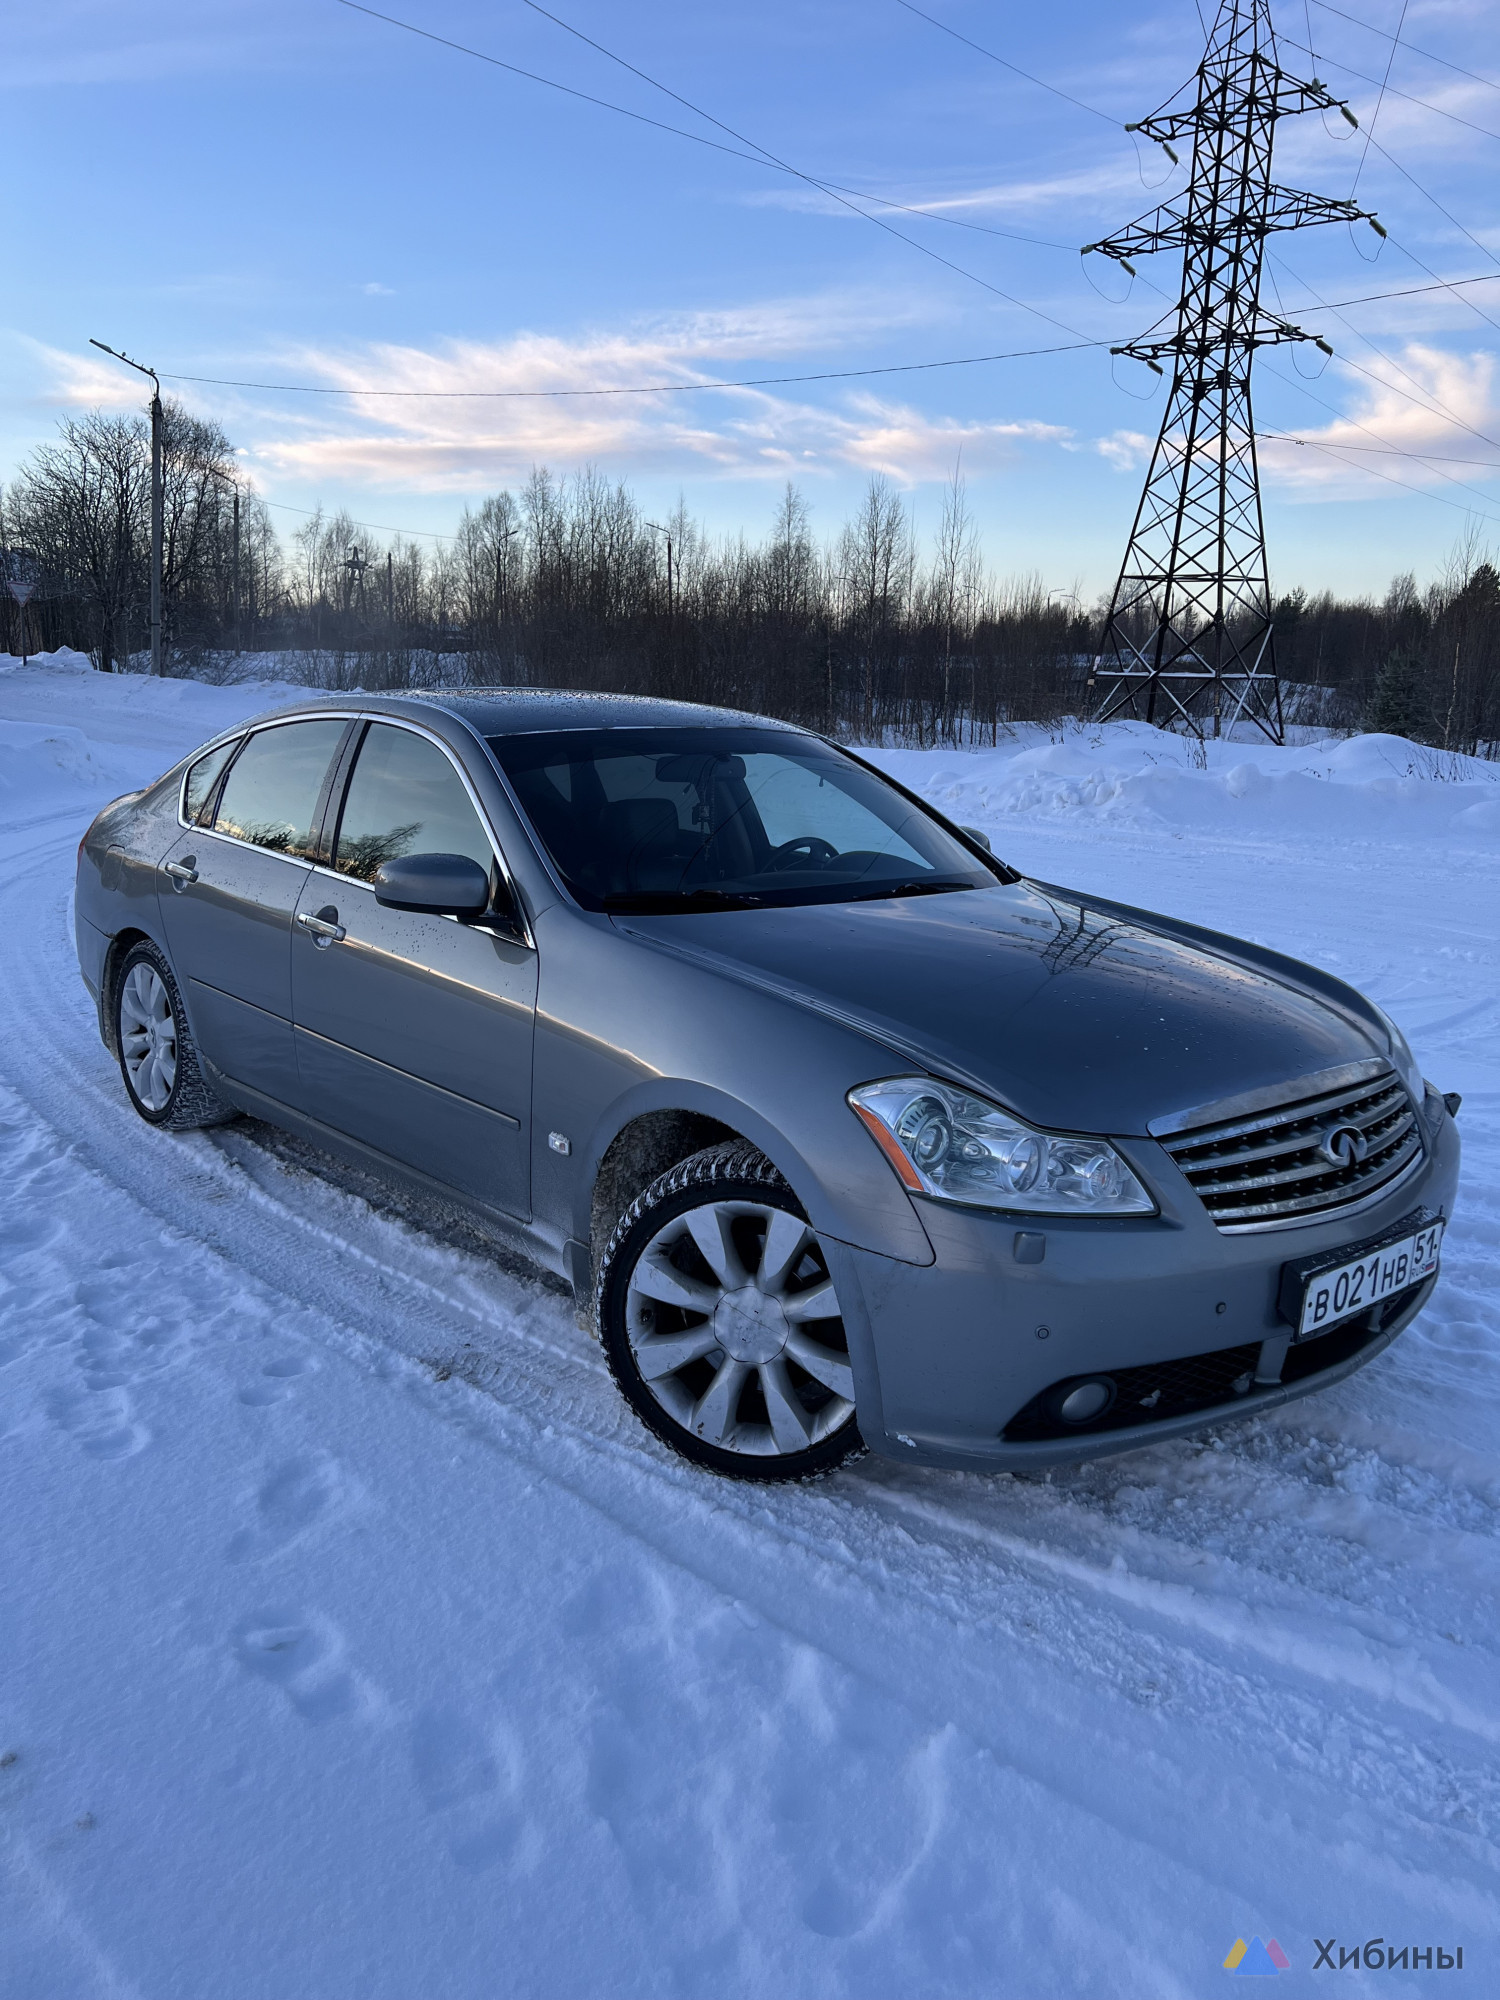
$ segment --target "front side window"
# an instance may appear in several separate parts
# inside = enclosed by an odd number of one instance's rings
[[[867,769],[817,739],[774,729],[732,728],[541,732],[489,739],[492,748],[565,882],[586,908],[645,912],[852,900],[989,886],[1009,875],[985,865],[926,812]]]
[[[330,761],[345,733],[345,720],[329,718],[271,726],[252,735],[229,771],[214,821],[215,830],[289,856],[310,860],[319,798]]]
[[[446,755],[429,740],[403,729],[376,722],[368,730],[359,751],[343,809],[333,863],[338,871],[370,882],[383,862],[409,855],[443,853],[468,857],[489,874],[494,866],[493,849],[469,795]]]
[[[197,760],[188,770],[184,786],[182,817],[188,824],[197,824],[227,763],[239,745],[239,738],[216,748]]]

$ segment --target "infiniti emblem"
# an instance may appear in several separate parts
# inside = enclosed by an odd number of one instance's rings
[[[1349,1168],[1363,1161],[1368,1151],[1368,1141],[1362,1131],[1352,1124],[1340,1123],[1329,1127],[1322,1136],[1320,1149],[1336,1167]]]

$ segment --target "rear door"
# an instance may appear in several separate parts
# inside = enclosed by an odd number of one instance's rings
[[[355,756],[330,844],[331,869],[318,869],[304,883],[291,945],[292,994],[301,1101],[318,1120],[484,1203],[524,1219],[529,1212],[531,1069],[538,964],[532,947],[497,917],[474,923],[381,907],[370,884],[380,863],[403,855],[434,852],[467,854],[501,882],[501,859],[470,787],[448,750],[417,728],[382,720],[368,724]]]
[[[226,1076],[282,1103],[297,1104],[299,1081],[291,1028],[291,919],[307,879],[337,751],[351,726],[347,717],[321,717],[268,725],[246,739],[221,782],[208,785],[200,807],[209,824],[187,828],[165,856],[160,876],[160,904],[167,943],[197,1039],[209,1061]]]

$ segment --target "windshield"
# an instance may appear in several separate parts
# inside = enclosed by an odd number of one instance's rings
[[[999,874],[882,778],[816,739],[775,730],[622,728],[491,737],[490,745],[569,890],[588,908],[649,913],[849,900],[993,886]]]

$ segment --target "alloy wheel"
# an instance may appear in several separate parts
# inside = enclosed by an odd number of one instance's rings
[[[166,985],[153,966],[141,959],[129,971],[121,989],[118,1018],[122,1061],[131,1086],[142,1105],[155,1114],[167,1109],[178,1076],[178,1030]]]
[[[629,1275],[626,1306],[631,1357],[647,1390],[675,1422],[708,1445],[747,1456],[770,1457],[804,1452],[835,1433],[854,1413],[854,1384],[838,1301],[818,1239],[807,1223],[781,1207],[741,1200],[718,1200],[689,1209],[669,1221],[649,1239]]]

